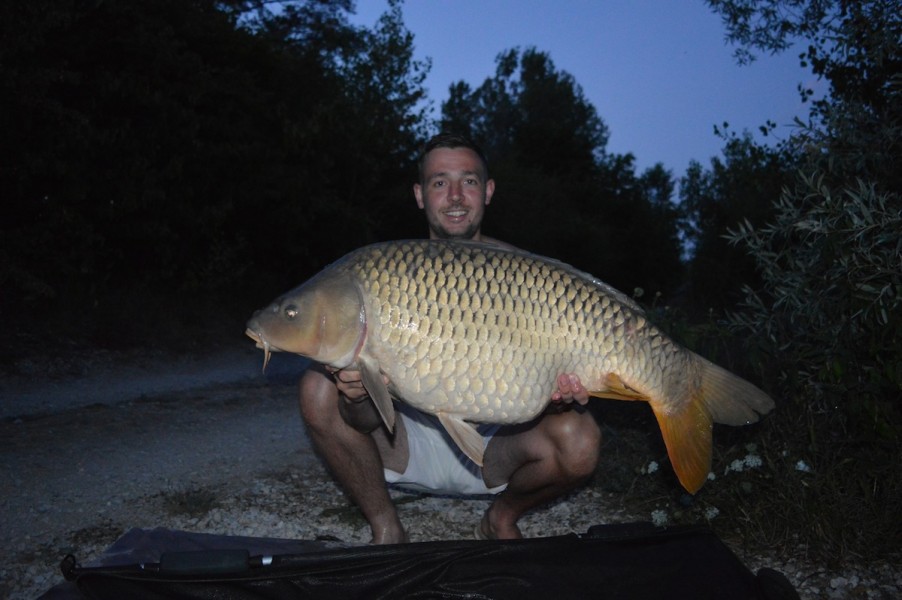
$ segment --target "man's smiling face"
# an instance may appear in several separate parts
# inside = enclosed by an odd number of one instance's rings
[[[480,239],[480,229],[485,210],[494,192],[494,181],[487,178],[484,165],[476,152],[468,148],[447,148],[441,147],[433,150],[427,155],[423,164],[423,181],[414,185],[414,193],[418,204],[425,212],[430,231],[430,239]]]

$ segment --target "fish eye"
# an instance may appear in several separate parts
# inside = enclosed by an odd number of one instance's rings
[[[288,305],[290,306],[285,307],[284,312],[285,317],[289,320],[294,320],[297,316],[299,311],[298,311],[297,307],[293,305]]]

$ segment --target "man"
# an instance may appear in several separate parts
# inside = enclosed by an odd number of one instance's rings
[[[571,491],[586,481],[597,465],[601,434],[591,414],[582,409],[589,397],[576,376],[562,374],[548,410],[530,423],[508,426],[481,426],[486,442],[483,469],[468,460],[450,439],[436,419],[399,402],[394,436],[388,433],[361,383],[359,372],[347,370],[331,372],[320,366],[311,366],[300,381],[300,408],[312,441],[344,490],[362,511],[372,530],[372,544],[408,542],[408,537],[388,493],[386,481],[424,492],[497,495],[474,532],[483,539],[513,539],[523,537],[516,523],[525,512]],[[508,246],[481,234],[482,218],[495,190],[483,152],[466,138],[441,133],[426,144],[419,165],[419,180],[413,187],[418,206],[425,211],[431,239],[459,239]]]

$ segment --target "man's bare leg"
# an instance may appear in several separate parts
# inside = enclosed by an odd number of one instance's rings
[[[507,482],[507,487],[495,500],[486,512],[480,525],[482,535],[491,539],[520,539],[522,535],[517,523],[524,513],[574,490],[591,476],[598,462],[601,436],[598,426],[591,414],[581,409],[575,408],[558,413],[549,412],[530,424],[502,428],[491,440],[486,449],[483,474],[487,487],[494,487]]]
[[[371,413],[375,413],[375,408],[370,400],[354,403],[341,399],[337,387],[329,374],[313,365],[306,371],[300,381],[299,398],[301,413],[314,445],[337,481],[362,512],[372,530],[372,544],[406,543],[408,538],[389,495],[385,481],[379,446],[392,447],[379,422],[377,412],[374,429]],[[395,439],[404,440],[401,456],[389,453],[389,462],[402,462],[399,473],[406,469],[406,434],[401,423],[400,428],[396,428]],[[383,437],[378,447],[374,435]],[[354,428],[348,421],[364,429]],[[389,465],[394,471],[397,465]]]

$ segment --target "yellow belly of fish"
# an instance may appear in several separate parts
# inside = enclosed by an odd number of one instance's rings
[[[430,413],[444,412],[463,416],[476,422],[514,423],[526,421],[540,413],[552,395],[555,377],[566,368],[554,353],[528,352],[528,346],[506,344],[492,338],[519,337],[519,332],[502,333],[481,331],[487,337],[485,344],[476,339],[469,342],[451,339],[434,338],[402,330],[384,328],[378,333],[387,347],[394,348],[401,360],[396,360],[380,351],[373,352],[375,356],[384,355],[379,359],[400,397],[413,406]],[[470,327],[469,332],[481,333]]]

